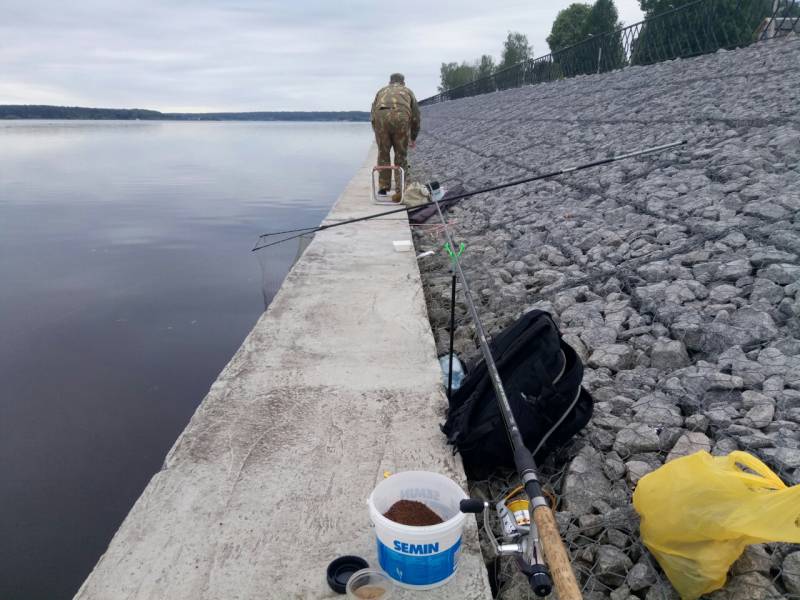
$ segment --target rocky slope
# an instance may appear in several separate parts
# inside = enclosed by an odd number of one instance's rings
[[[595,417],[580,437],[549,465],[552,487],[560,499],[559,518],[589,598],[676,598],[639,540],[629,498],[637,479],[670,459],[702,448],[718,454],[741,448],[762,458],[790,485],[800,480],[800,65],[800,37],[716,54],[506,91],[424,107],[422,136],[412,159],[415,177],[469,190],[682,138],[689,143],[680,149],[474,197],[448,212],[457,240],[465,242],[464,265],[488,330],[498,332],[530,307],[545,308],[556,317],[568,342],[579,352],[587,366],[585,384],[596,400]],[[737,564],[725,589],[713,595],[715,599],[800,597],[800,553],[795,546],[772,545],[750,549]],[[430,314],[440,352],[446,354],[449,319],[449,277],[446,255],[421,260]],[[460,301],[457,307],[456,350],[463,358],[477,355],[473,328]],[[435,226],[417,227],[417,250],[428,250],[441,243]],[[524,597],[520,587],[506,582],[502,598]]]

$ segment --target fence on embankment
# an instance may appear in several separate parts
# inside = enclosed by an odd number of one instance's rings
[[[800,31],[800,0],[695,0],[632,25],[589,38],[577,44],[540,57],[527,60],[497,71],[491,75],[445,91],[421,101],[420,105],[425,105],[585,74],[600,73],[635,65],[645,65],[680,58],[686,58],[730,48],[746,46],[757,41]]]

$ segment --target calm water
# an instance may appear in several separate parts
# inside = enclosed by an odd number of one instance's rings
[[[249,252],[259,232],[318,223],[363,161],[371,139],[368,124],[82,122],[0,121],[0,600],[57,600],[73,596],[214,380],[244,338],[284,278],[298,247],[290,244],[257,254]]]

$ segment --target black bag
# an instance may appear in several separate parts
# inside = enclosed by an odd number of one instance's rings
[[[552,317],[546,312],[533,309],[494,338],[490,347],[525,445],[533,452],[536,460],[541,460],[554,450],[568,441],[589,422],[593,409],[592,397],[581,386],[583,366],[574,350],[564,342]],[[450,443],[461,453],[470,478],[482,479],[498,466],[514,467],[511,448],[486,365],[482,359],[475,364],[468,365],[467,374],[461,387],[451,395],[446,422],[441,426]]]

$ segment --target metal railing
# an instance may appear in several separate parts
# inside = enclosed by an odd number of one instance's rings
[[[678,58],[685,58],[713,52],[725,48],[742,47],[763,39],[800,32],[800,0],[695,0],[635,24],[589,38],[577,44],[537,58],[527,60],[497,71],[491,75],[445,91],[421,101],[420,106],[580,75],[606,72],[632,65],[645,65]]]

